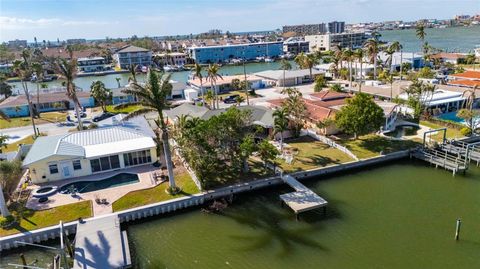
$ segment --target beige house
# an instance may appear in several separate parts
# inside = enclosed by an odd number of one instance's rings
[[[152,163],[157,160],[156,149],[156,145],[154,141],[151,137],[140,132],[129,128],[114,126],[116,127],[103,128],[72,133],[65,135],[41,137],[37,138],[23,162],[23,166],[29,169],[29,175],[34,183],[42,183],[55,181],[123,169],[124,168]]]

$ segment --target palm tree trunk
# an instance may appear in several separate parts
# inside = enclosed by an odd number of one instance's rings
[[[31,117],[32,126],[34,130],[34,134],[35,138],[37,135],[37,131],[34,120],[33,110],[28,89],[28,87],[25,81],[22,81],[22,85],[24,89],[24,91],[26,96],[29,109],[30,119]]]
[[[39,110],[40,106],[39,101],[39,88],[40,90],[38,80],[37,78],[37,84],[36,82],[37,90],[37,99],[36,97],[37,101],[37,105],[36,110],[37,108],[37,114],[40,115]]]
[[[202,103],[205,108],[205,96],[203,86],[203,82],[204,81],[200,80],[200,87],[202,99]]]
[[[78,124],[78,128],[79,130],[83,130],[83,124],[82,122],[80,110],[78,102],[74,101],[74,103],[75,113],[77,118]]]
[[[351,93],[352,89],[352,63],[349,59],[348,65],[349,63],[349,90]]]
[[[283,157],[283,131],[281,131],[280,134],[280,141],[281,143],[280,148],[280,152]]]
[[[286,74],[286,70],[284,67],[283,72],[283,88],[285,89],[286,88],[285,84]]]
[[[248,160],[249,159],[245,158],[243,160],[243,172],[246,173],[249,171],[249,167]]]
[[[361,59],[360,61],[360,79],[359,88],[359,92],[361,92],[362,86],[363,76],[363,72],[362,68],[363,66],[363,62]]]
[[[174,181],[173,165],[169,144],[169,140],[168,133],[166,129],[166,127],[162,127],[162,139],[164,152],[166,165],[167,167],[169,179],[169,185],[172,191],[176,189],[175,179]]]
[[[404,51],[400,50],[400,80],[404,79],[403,78],[402,69],[403,69],[402,64],[403,66],[402,60],[403,62],[403,52]]]
[[[378,79],[377,78],[377,56],[375,53],[374,58],[374,80]]]
[[[312,73],[312,69],[310,66],[309,70],[311,83],[312,81],[313,83],[313,80],[314,82]]]
[[[219,109],[219,104],[218,89],[216,84],[215,82],[215,86],[216,100],[216,109]]]
[[[5,199],[3,192],[2,184],[0,184],[0,212],[3,217],[11,216],[10,215],[10,213],[7,207]]]

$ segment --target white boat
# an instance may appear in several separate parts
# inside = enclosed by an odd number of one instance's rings
[[[475,49],[474,48],[475,55],[476,57],[480,57],[480,45],[477,45]]]
[[[273,59],[268,57],[269,58],[265,58],[264,60],[266,63],[270,63],[275,61]]]
[[[169,65],[165,65],[163,68],[164,71],[167,72],[171,72],[175,71],[175,67]]]

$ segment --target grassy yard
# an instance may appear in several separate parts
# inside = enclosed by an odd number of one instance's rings
[[[143,106],[137,105],[136,105],[121,109],[117,110],[116,110],[114,105],[108,105],[106,109],[107,109],[108,112],[119,113],[129,113],[137,110]]]
[[[291,164],[287,164],[284,159],[277,159],[277,162],[285,172],[303,171],[319,167],[321,167],[353,161],[349,156],[337,149],[331,147],[310,137],[306,136],[297,139],[285,141],[289,146],[289,148],[295,152],[298,151],[298,154],[294,155],[294,159]]]
[[[446,135],[447,139],[459,138],[464,137],[461,133],[460,130],[453,128],[447,128],[447,130]],[[422,125],[433,129],[443,128],[446,127],[439,124],[426,121],[420,121],[421,126]],[[437,132],[439,133],[429,136],[436,141],[441,142],[443,138],[443,132]]]
[[[8,144],[5,149],[4,147],[2,150],[2,152],[10,152],[17,151],[20,144],[33,144],[34,140],[33,136],[29,136],[16,142],[11,144]]]
[[[371,134],[369,135],[361,136],[354,140],[347,138],[343,139],[338,142],[347,148],[360,159],[363,159],[372,157],[379,156],[381,151],[385,154],[408,149],[419,145],[419,141],[405,140],[393,140],[377,135]]]
[[[34,120],[36,124],[53,123],[63,121],[67,120],[66,119],[67,113],[65,112],[46,112],[40,114],[40,118]],[[0,129],[4,129],[18,127],[27,126],[31,125],[31,121],[30,117],[19,117],[17,118],[10,118],[10,121],[5,121],[7,120],[0,119]]]
[[[67,222],[75,220],[81,217],[86,218],[91,217],[93,213],[91,201],[83,201],[77,203],[61,206],[45,210],[33,211],[35,210],[26,209],[23,213],[23,217],[19,223],[7,229],[0,228],[0,237],[18,233],[46,227],[58,224],[60,220]]]
[[[181,192],[175,195],[171,195],[166,192],[166,190],[168,187],[168,182],[163,183],[155,187],[143,190],[133,191],[127,194],[112,204],[113,210],[114,212],[136,207],[159,202],[190,195],[200,192],[197,187],[187,172],[182,173],[175,176],[176,183],[182,190]]]

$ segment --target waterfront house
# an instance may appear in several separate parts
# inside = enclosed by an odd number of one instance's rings
[[[154,59],[155,57],[157,59],[157,63],[159,63],[164,66],[167,65],[179,66],[183,66],[188,63],[187,62],[187,54],[185,53],[177,52],[174,52],[170,53],[159,53],[154,55]]]
[[[310,76],[310,69],[300,69],[298,70],[286,70],[284,75],[284,70],[268,70],[254,73],[255,76],[262,78],[265,85],[282,87],[284,86],[288,87],[298,85],[305,83],[311,82],[312,80]],[[318,75],[324,75],[325,72],[318,70],[312,69],[313,80]]]
[[[441,53],[434,54],[430,56],[432,60],[437,60],[442,63],[460,64],[465,63],[467,56],[466,54],[457,53],[453,53],[439,52]]]
[[[116,88],[111,90],[112,92],[112,100],[111,104],[116,105],[126,103],[136,102],[137,100],[133,95],[127,94],[122,91],[128,87],[123,87],[121,88]],[[184,91],[187,87],[186,83],[172,80],[170,80],[170,82],[172,86],[171,95],[166,97],[168,98],[166,99],[179,99],[184,98]]]
[[[117,68],[127,69],[129,65],[139,65],[140,67],[145,66],[150,66],[152,63],[152,52],[149,50],[135,46],[129,45],[117,51],[113,56],[113,57],[116,62]]]
[[[245,75],[233,75],[231,76],[222,76],[222,78],[218,78],[216,82],[216,86],[218,90],[218,93],[226,93],[234,89],[232,86],[232,82],[235,80],[239,80],[240,82],[245,80]],[[262,81],[263,79],[257,76],[253,75],[246,75],[246,79],[249,83],[249,89],[259,89],[265,87]],[[188,84],[194,89],[201,93],[201,86],[200,79],[197,78],[188,80]],[[204,92],[212,89],[210,81],[208,81],[204,78],[202,79]]]
[[[92,72],[99,72],[109,70],[111,69],[111,66],[109,65],[104,57],[81,57],[83,58],[78,58],[77,61],[78,71],[81,72],[87,73]]]
[[[195,62],[200,64],[221,63],[229,62],[234,59],[244,59],[248,61],[255,60],[260,57],[267,58],[276,58],[283,54],[283,42],[264,42],[260,43],[232,44],[196,47],[195,46],[188,48],[189,55]]]
[[[476,86],[480,87],[480,71],[466,71],[462,73],[448,75],[447,80],[447,84],[450,85],[463,87],[472,88]]]
[[[296,55],[303,52],[304,53],[308,53],[309,51],[309,42],[304,40],[303,38],[295,37],[290,37],[283,42],[283,52],[286,54],[291,54]]]
[[[37,105],[37,95],[31,94],[30,96],[30,100],[37,111],[41,112],[60,111],[74,108],[73,102],[69,99],[64,91],[60,92],[42,93],[39,94],[39,102]],[[26,95],[17,95],[15,96],[11,96],[0,103],[0,110],[10,117],[25,117],[30,115]],[[92,107],[95,105],[94,101],[89,92],[78,91],[77,96],[82,107]]]
[[[29,169],[29,174],[33,183],[42,183],[89,175],[152,163],[156,161],[156,145],[152,137],[130,128],[117,127],[103,128],[71,133],[65,135],[38,137],[35,141],[23,162],[23,167]]]
[[[466,99],[462,92],[449,91],[439,88],[432,93],[428,93],[421,96],[420,100],[427,109],[431,114],[436,115],[456,111],[463,107],[464,103]],[[408,94],[404,92],[397,97],[401,99],[407,101],[409,98]]]
[[[336,46],[340,46],[344,48],[350,48],[354,49],[362,47],[367,38],[364,32],[353,32],[349,33],[337,33],[333,34],[331,33],[316,35],[305,35],[305,41],[309,42],[309,49],[311,52],[316,51],[327,51],[331,50]]]

